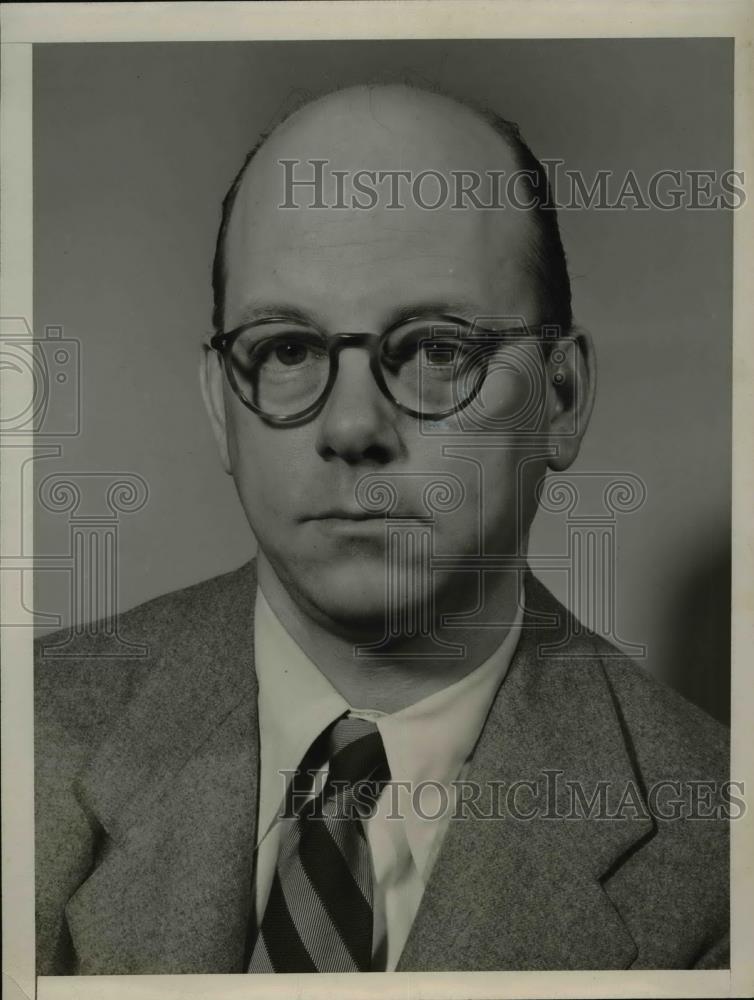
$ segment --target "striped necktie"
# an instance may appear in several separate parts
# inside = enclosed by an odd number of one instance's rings
[[[249,973],[294,972],[344,972],[367,971],[371,968],[373,921],[373,878],[371,858],[362,820],[370,813],[383,786],[390,778],[382,739],[374,722],[344,715],[313,746],[324,742],[329,763],[327,780],[320,792],[305,803],[283,836],[270,893],[249,966]],[[290,787],[301,789],[301,780],[312,774],[304,769],[313,756],[308,753]]]

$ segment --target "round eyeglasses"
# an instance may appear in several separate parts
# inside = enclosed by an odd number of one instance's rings
[[[479,393],[492,359],[502,344],[529,334],[523,324],[504,330],[481,329],[478,324],[445,314],[404,320],[381,333],[344,333],[328,336],[314,327],[280,317],[267,317],[212,336],[210,346],[221,354],[229,384],[243,404],[275,426],[285,426],[310,419],[324,404],[337,378],[340,352],[346,348],[363,348],[369,351],[371,372],[380,390],[398,409],[418,419],[440,420],[468,406]]]

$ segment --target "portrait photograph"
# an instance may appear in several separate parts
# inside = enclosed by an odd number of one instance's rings
[[[2,340],[4,825],[3,922],[13,996],[78,997],[444,996],[582,995],[745,996],[754,975],[747,949],[751,685],[751,501],[751,372],[749,140],[742,95],[753,79],[742,4],[731,4],[717,31],[705,4],[657,5],[640,30],[607,27],[611,4],[532,4],[554,14],[548,31],[512,4],[467,4],[468,27],[455,4],[223,4],[131,5],[9,5],[4,43]],[[575,7],[584,12],[580,31],[565,26]],[[692,29],[677,8],[700,12]]]

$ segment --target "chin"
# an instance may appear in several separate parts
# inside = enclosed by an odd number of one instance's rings
[[[304,593],[312,617],[329,630],[356,637],[382,637],[387,625],[387,610],[385,604],[385,586],[373,589],[345,580],[332,581],[326,578],[320,580],[320,585]]]
[[[341,633],[380,638],[385,631],[387,616],[384,569],[384,565],[374,566],[356,563],[355,565],[341,566],[334,565],[320,566],[313,572],[297,582],[297,590],[308,606],[311,615],[326,627],[335,626]]]

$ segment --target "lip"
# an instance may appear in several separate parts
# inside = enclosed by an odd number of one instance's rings
[[[382,514],[371,514],[362,510],[358,511],[332,510],[316,516],[310,520],[319,521],[344,521],[355,522],[372,521],[377,520],[382,521],[386,520],[386,515]]]
[[[372,515],[361,512],[333,512],[310,519],[316,530],[326,535],[339,537],[358,536],[383,538],[386,529],[387,519],[384,515]]]

